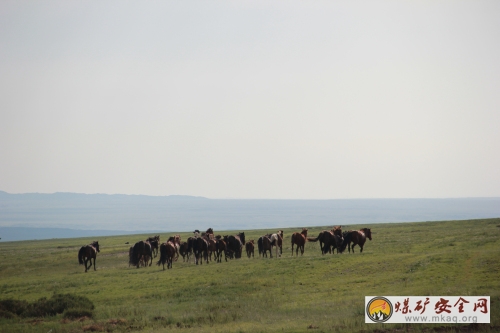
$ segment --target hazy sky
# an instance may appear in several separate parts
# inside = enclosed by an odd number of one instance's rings
[[[500,1],[174,1],[0,1],[0,190],[12,193],[43,192],[116,193],[158,195],[194,195],[215,198],[295,198],[299,199],[453,197],[500,196]]]

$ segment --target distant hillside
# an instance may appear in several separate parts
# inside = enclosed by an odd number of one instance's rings
[[[186,231],[211,227],[217,230],[240,230],[288,227],[364,224],[372,223],[453,220],[500,217],[500,198],[426,199],[356,199],[332,200],[228,200],[186,196],[153,196],[61,193],[47,194],[32,193],[26,194],[11,194],[0,191],[0,227],[24,227],[96,230],[119,230],[126,232],[141,230]],[[7,240],[0,234],[2,241]]]

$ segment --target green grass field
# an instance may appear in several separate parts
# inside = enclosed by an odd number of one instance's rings
[[[483,324],[473,327],[474,331],[488,332],[500,330],[500,219],[349,226],[349,229],[372,228],[373,240],[366,242],[364,252],[322,255],[318,243],[306,243],[304,256],[291,257],[290,235],[301,228],[285,229],[283,258],[246,258],[197,266],[192,263],[174,262],[173,269],[163,271],[160,265],[138,269],[128,266],[128,248],[148,235],[105,237],[97,238],[102,249],[97,258],[97,271],[84,272],[84,267],[78,264],[77,255],[79,248],[95,239],[62,239],[0,243],[0,299],[13,299],[33,302],[42,297],[68,293],[87,297],[95,304],[94,317],[67,319],[61,315],[39,318],[0,318],[0,332],[80,332],[84,331],[131,332],[282,332],[350,332],[431,331],[437,327],[429,324],[364,324],[364,295],[444,295],[453,296],[476,295],[491,296],[491,324]],[[247,241],[272,230],[240,230],[229,232],[215,230],[215,234],[233,234],[239,231],[245,231]],[[455,332],[455,328],[472,328],[456,324],[438,328],[443,331]],[[309,237],[328,227],[309,227]],[[183,241],[192,234],[181,233]],[[162,241],[172,234],[161,234]]]

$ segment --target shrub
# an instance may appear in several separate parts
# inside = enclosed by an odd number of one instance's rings
[[[39,317],[52,316],[63,313],[66,309],[77,309],[88,310],[90,311],[94,309],[94,305],[89,299],[85,297],[68,294],[56,294],[50,299],[42,298],[32,304],[31,303],[23,314],[23,316],[28,317]]]
[[[28,305],[28,302],[21,300],[5,299],[7,300],[0,300],[0,311],[6,313],[10,313],[14,315],[21,315],[24,311]],[[4,315],[0,315],[1,317],[6,318],[11,318]]]
[[[66,319],[76,319],[80,318],[85,317],[91,318],[93,315],[92,311],[83,309],[70,309],[65,311],[63,317]]]
[[[14,300],[10,299],[0,301],[0,317],[7,318],[13,318],[14,316],[31,317],[37,317],[54,316],[62,313],[66,310],[73,310],[86,311],[91,314],[94,308],[94,304],[87,298],[70,294],[55,294],[49,299],[43,297],[31,304],[25,301]]]

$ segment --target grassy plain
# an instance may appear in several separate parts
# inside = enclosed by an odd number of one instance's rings
[[[426,331],[436,327],[429,324],[364,324],[364,295],[447,295],[451,296],[478,295],[491,296],[491,324],[484,324],[474,327],[474,331],[496,331],[500,326],[500,219],[479,220],[365,225],[349,226],[349,229],[372,227],[373,240],[367,242],[363,253],[349,253],[321,256],[318,243],[307,243],[304,256],[291,257],[290,235],[299,229],[285,229],[284,254],[282,258],[244,258],[218,264],[213,262],[197,266],[192,263],[174,262],[173,269],[164,271],[158,266],[137,269],[128,265],[128,248],[138,240],[145,239],[146,235],[131,235],[98,238],[101,248],[97,261],[97,271],[84,272],[84,267],[77,264],[77,249],[95,239],[86,238],[0,243],[0,299],[18,299],[32,302],[42,297],[49,297],[56,293],[69,293],[88,297],[95,305],[93,319],[65,320],[61,315],[39,319],[13,318],[0,318],[0,332],[80,332],[84,331],[147,332],[345,332]],[[248,241],[272,230],[244,230]],[[327,227],[309,227],[309,236],[314,236]],[[465,329],[464,325],[454,324],[441,329],[450,332],[459,327]],[[228,234],[237,232],[220,232],[215,230],[216,234]],[[161,234],[161,240],[167,239],[168,234]],[[191,234],[181,233],[185,240]]]

